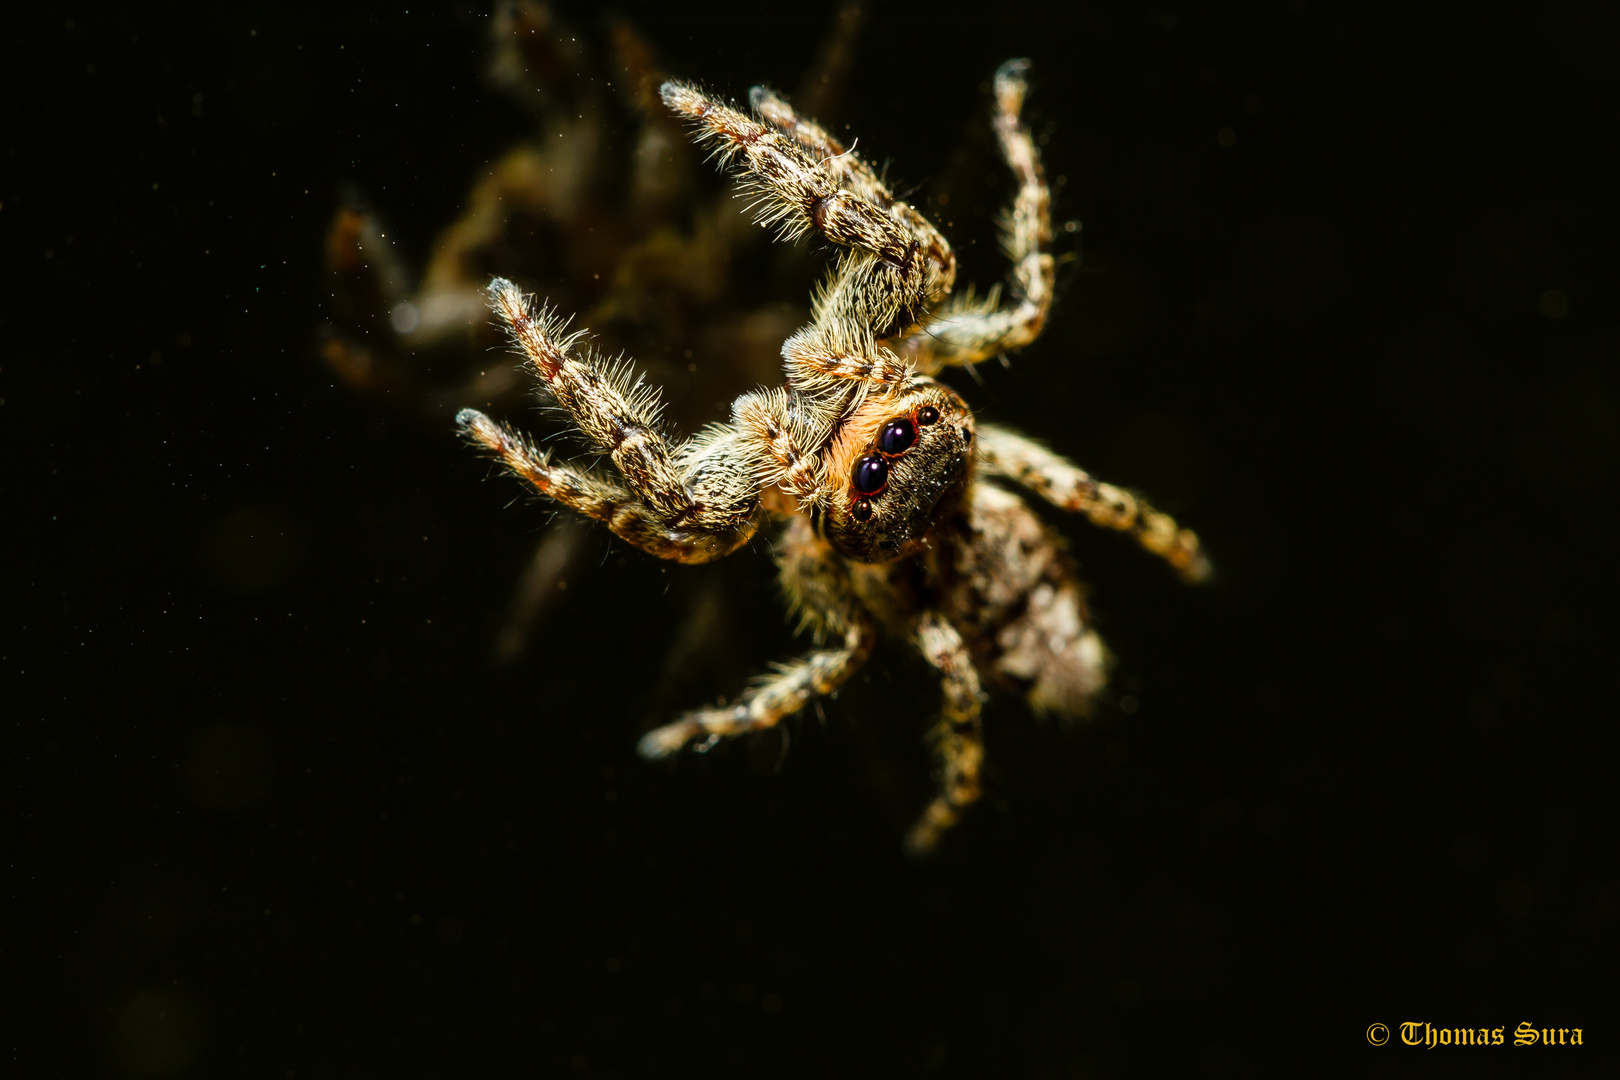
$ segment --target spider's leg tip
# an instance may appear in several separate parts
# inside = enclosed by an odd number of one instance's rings
[[[470,442],[491,452],[500,453],[506,448],[507,440],[499,424],[476,409],[466,408],[460,411],[455,418],[459,433]]]
[[[637,754],[645,759],[654,760],[664,758],[680,750],[687,740],[687,734],[683,725],[677,723],[658,728],[645,734],[637,743]]]
[[[678,112],[696,113],[698,104],[702,102],[702,95],[692,87],[672,79],[661,84],[659,91],[660,97],[666,107]]]

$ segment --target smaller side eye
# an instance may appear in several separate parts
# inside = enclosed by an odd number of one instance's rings
[[[924,426],[931,425],[938,422],[940,418],[939,410],[932,406],[925,406],[917,413],[917,420],[919,424]]]
[[[909,419],[901,418],[889,421],[880,431],[877,441],[877,447],[882,453],[890,455],[900,455],[912,446],[916,438],[916,428]]]
[[[868,500],[862,499],[855,502],[851,509],[851,513],[854,519],[859,522],[866,522],[872,517],[873,511],[871,503]]]
[[[870,495],[880,490],[886,484],[888,473],[888,464],[881,456],[870,454],[859,459],[855,464],[852,476],[852,485],[856,493],[863,495]]]

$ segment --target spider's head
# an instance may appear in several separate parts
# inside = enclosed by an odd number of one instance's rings
[[[844,556],[863,562],[882,563],[918,552],[936,522],[953,508],[965,489],[972,458],[975,419],[965,403],[953,390],[925,376],[913,376],[899,393],[866,402],[845,423],[829,449],[828,472],[837,485],[821,500],[819,528],[829,543]]]

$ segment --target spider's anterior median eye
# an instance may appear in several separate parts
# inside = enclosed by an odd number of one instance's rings
[[[925,426],[935,424],[940,418],[939,410],[932,406],[925,406],[918,412],[917,417],[918,423]]]
[[[879,450],[888,455],[900,455],[912,446],[916,438],[916,428],[909,419],[900,418],[888,422],[879,433],[877,444]]]
[[[856,461],[852,476],[852,486],[857,493],[865,495],[877,492],[885,485],[888,475],[888,463],[879,455],[867,455]]]

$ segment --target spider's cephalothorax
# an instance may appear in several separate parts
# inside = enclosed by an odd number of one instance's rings
[[[786,385],[738,397],[730,421],[673,444],[659,427],[657,393],[581,344],[584,332],[564,334],[565,321],[501,278],[490,284],[490,301],[535,372],[583,435],[613,462],[615,474],[554,462],[515,431],[470,408],[457,417],[466,435],[538,492],[574,509],[651,554],[687,563],[729,555],[772,517],[787,519],[778,546],[783,591],[819,647],[751,689],[732,706],[695,710],[645,736],[640,751],[651,758],[771,726],[844,683],[871,653],[879,626],[913,643],[940,674],[945,692],[937,738],[942,788],[908,837],[913,850],[928,850],[980,794],[982,686],[1019,694],[1037,711],[1078,716],[1106,680],[1107,660],[1060,542],[1011,489],[1020,487],[1107,528],[1128,532],[1194,582],[1209,573],[1195,536],[1127,491],[1102,483],[1022,435],[976,423],[962,397],[930,376],[947,367],[971,364],[1032,342],[1044,326],[1054,285],[1048,190],[1028,129],[1020,120],[1027,62],[1010,60],[995,75],[995,132],[1020,186],[1004,228],[1014,267],[1012,296],[951,297],[957,267],[949,244],[924,216],[894,196],[856,153],[766,89],[751,92],[752,116],[683,84],[665,83],[661,94],[737,172],[783,239],[813,232],[844,249],[806,324],[782,345]]]
[[[966,491],[975,423],[965,403],[953,390],[926,376],[913,376],[899,393],[869,399],[845,421],[826,451],[826,471],[832,483],[811,510],[812,520],[835,552],[862,563],[886,562],[915,553],[925,542],[935,522],[950,512]]]

